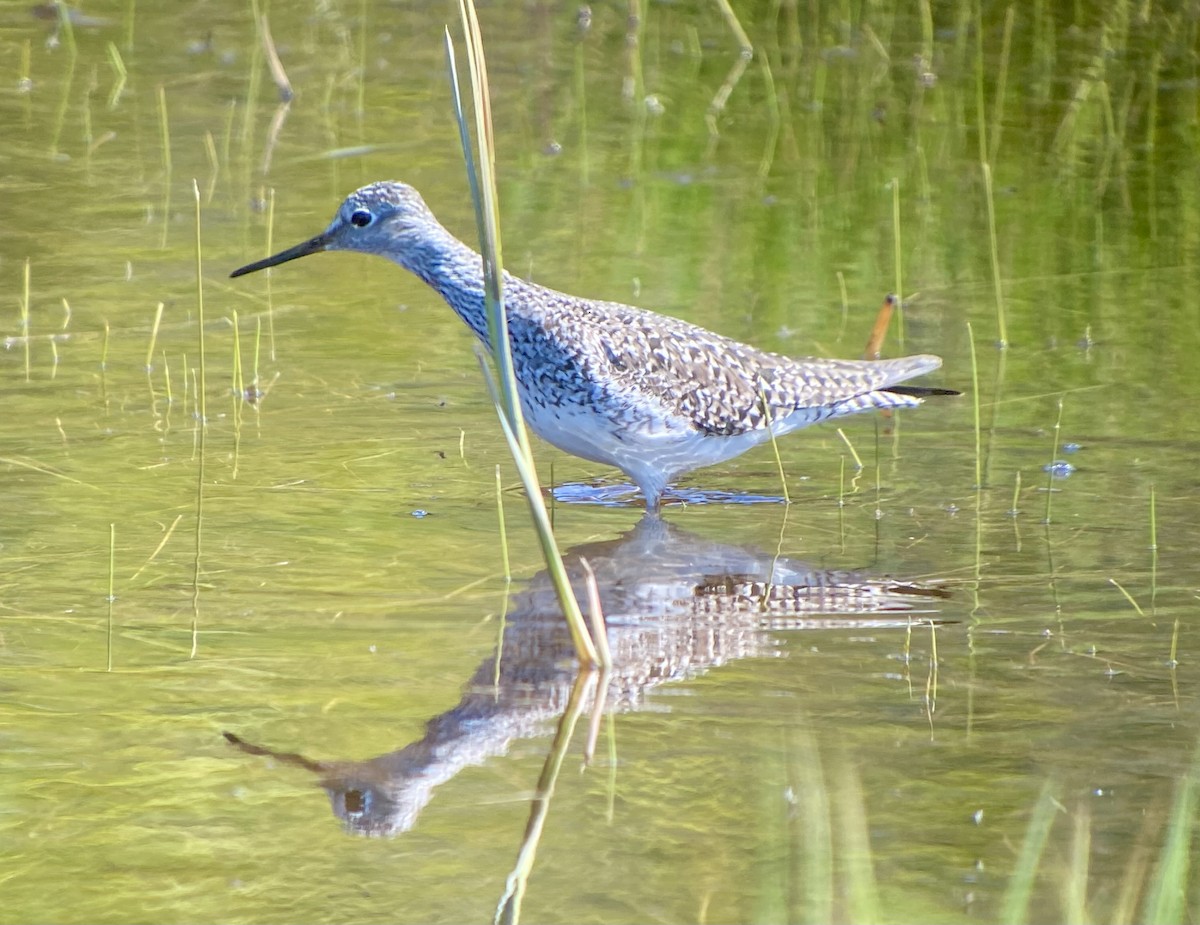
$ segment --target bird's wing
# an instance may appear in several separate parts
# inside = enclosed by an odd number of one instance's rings
[[[641,400],[658,402],[668,414],[686,419],[702,433],[729,436],[757,430],[799,409],[832,406],[933,369],[941,362],[935,357],[912,357],[883,362],[819,359],[798,360],[759,350],[683,321],[615,303],[589,303],[587,316],[573,315],[577,325],[575,342],[591,364],[607,367],[592,373],[610,382],[610,387],[634,394]]]

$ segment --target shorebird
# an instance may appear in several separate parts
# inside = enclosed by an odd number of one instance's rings
[[[534,433],[565,452],[622,470],[640,488],[648,510],[657,510],[669,482],[684,472],[728,460],[767,440],[811,424],[859,412],[916,406],[926,395],[958,393],[899,384],[940,367],[941,358],[924,354],[885,360],[795,359],[762,351],[684,321],[621,303],[594,300],[559,292],[505,273],[503,285],[513,360],[524,414]],[[396,262],[433,288],[486,346],[488,342],[482,256],[443,227],[412,186],[389,180],[366,185],[347,196],[327,229],[307,241],[233,271],[235,278],[322,251],[341,250],[380,255]]]

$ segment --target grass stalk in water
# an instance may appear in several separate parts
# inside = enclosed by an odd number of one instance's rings
[[[165,304],[160,301],[157,305],[148,347],[145,364],[145,368],[148,374],[153,371],[153,358],[155,351],[157,338],[160,330]]]
[[[998,337],[998,344],[1002,349],[1008,347],[1008,343],[997,237],[992,175],[990,164],[985,162],[981,165],[984,179],[987,210],[991,261],[993,276],[993,284],[996,302]]]
[[[902,300],[904,291],[902,287],[902,246],[900,212],[900,183],[899,178],[893,178],[891,183],[892,191],[892,208],[894,251],[895,287],[894,291],[897,307],[903,308]],[[901,311],[897,327],[897,342],[899,353],[904,354],[904,330],[903,311]]]
[[[113,606],[116,598],[114,589],[115,559],[115,523],[110,523],[109,528],[108,580],[107,607],[106,652],[106,670],[111,672],[113,664]]]
[[[790,505],[791,500],[787,484],[786,477],[770,413],[765,391],[760,383],[759,393],[767,429],[779,476],[785,504]]]
[[[837,428],[837,432],[839,436],[845,444],[849,451],[854,461],[855,467],[860,471],[864,469],[863,463],[859,455],[850,440],[841,428]]]
[[[1195,835],[1197,798],[1200,787],[1200,750],[1197,750],[1191,766],[1179,781],[1169,818],[1166,840],[1151,880],[1141,920],[1150,923],[1170,923],[1190,920],[1187,897],[1191,867],[1190,850]]]
[[[198,646],[198,631],[204,495],[206,426],[206,373],[202,269],[201,200],[198,182],[193,179],[193,188],[195,200],[195,232],[197,329],[199,360],[199,369],[194,399],[197,416],[198,433],[194,549],[192,596],[193,619],[192,626],[191,657],[196,657]]]
[[[981,420],[978,367],[976,347],[971,323],[967,321],[967,329],[970,352],[972,383],[972,394],[974,417],[975,461],[975,484],[977,492],[983,489],[983,475],[981,445]],[[1014,496],[1014,511],[1016,506]]]
[[[1050,830],[1060,806],[1055,794],[1057,788],[1053,780],[1048,780],[1044,785],[1030,818],[1015,866],[1008,883],[999,920],[1014,925],[1028,921],[1033,890]]]
[[[996,163],[1002,130],[1011,45],[1015,8],[1011,5],[1007,8],[999,61],[995,81],[995,99],[993,113],[992,131],[989,140],[988,163]]]
[[[1050,463],[1047,467],[1047,497],[1044,520],[1048,526],[1051,522],[1052,500],[1054,490],[1053,485],[1055,477],[1055,472],[1060,442],[1061,430],[1061,423],[1063,411],[1063,401],[1060,397],[1058,404],[1058,412],[1054,428],[1054,440]]]
[[[160,136],[163,179],[162,222],[163,227],[160,246],[166,248],[170,224],[171,205],[172,165],[169,122],[165,88],[161,83],[157,89],[157,97],[160,128]]]
[[[499,534],[502,562],[506,585],[511,584],[512,578],[507,536],[505,515],[503,503],[503,490],[500,465],[496,465],[495,470],[495,484]]]
[[[23,338],[24,358],[24,370],[26,383],[30,381],[31,364],[30,349],[31,334],[30,327],[31,260],[27,257],[24,262],[23,273],[23,286],[20,307],[20,326]]]
[[[597,665],[601,662],[567,575],[543,499],[520,404],[518,386],[512,358],[503,299],[503,281],[495,171],[495,153],[485,59],[478,22],[472,0],[461,0],[460,9],[468,53],[468,84],[471,91],[479,156],[476,161],[461,98],[453,46],[448,29],[445,38],[453,105],[479,231],[485,281],[485,297],[492,361],[497,372],[494,380],[486,363],[482,363],[501,426],[525,491],[541,548],[567,622],[578,657],[586,664]]]

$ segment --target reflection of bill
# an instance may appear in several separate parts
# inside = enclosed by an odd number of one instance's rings
[[[564,558],[580,599],[584,600],[582,559],[594,569],[614,664],[605,690],[589,692],[585,710],[600,696],[604,710],[636,711],[654,686],[691,677],[732,660],[767,655],[775,649],[772,631],[843,627],[886,628],[939,619],[934,608],[949,595],[943,587],[872,579],[856,572],[814,569],[796,561],[699,539],[649,515],[619,540],[576,547]],[[577,673],[574,649],[549,578],[542,572],[512,598],[500,651],[477,667],[459,704],[428,722],[422,739],[366,762],[318,762],[252,745],[227,732],[229,741],[247,753],[265,755],[318,774],[336,813],[353,833],[387,836],[411,829],[435,788],[463,770],[506,752],[512,741],[546,735],[568,703]]]

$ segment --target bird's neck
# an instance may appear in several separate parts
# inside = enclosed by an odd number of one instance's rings
[[[485,287],[482,258],[480,254],[440,226],[435,230],[424,228],[419,241],[395,254],[387,255],[421,279],[439,293],[451,308],[485,344],[489,342],[488,328],[484,295]]]

